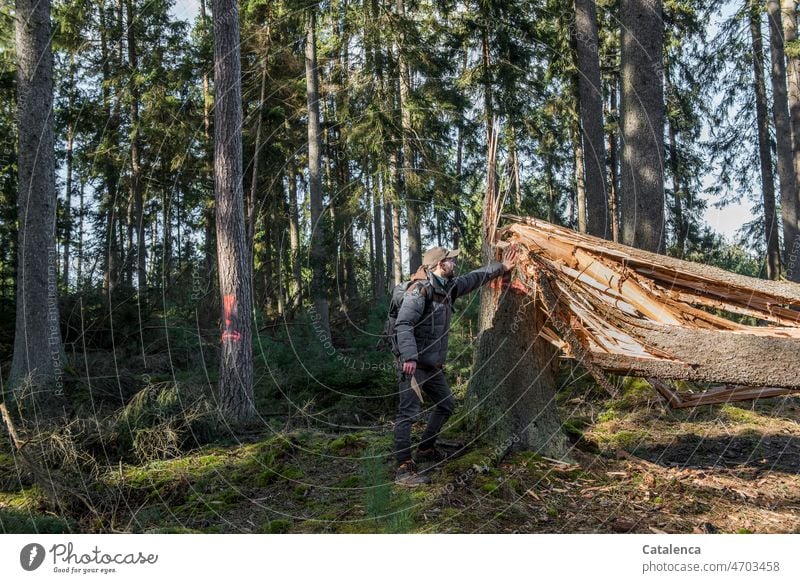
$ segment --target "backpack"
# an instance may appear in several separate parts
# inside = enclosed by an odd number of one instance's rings
[[[398,314],[403,301],[405,292],[410,288],[412,284],[418,281],[422,283],[426,303],[425,310],[427,311],[431,298],[431,292],[426,288],[430,287],[430,283],[423,280],[410,280],[399,284],[393,288],[386,321],[385,322],[383,331],[375,347],[380,350],[390,350],[395,357],[399,357],[400,353],[396,336],[395,325]]]

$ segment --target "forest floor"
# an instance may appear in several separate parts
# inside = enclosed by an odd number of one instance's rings
[[[645,383],[630,380],[613,400],[585,386],[561,391],[558,404],[573,445],[566,463],[519,451],[498,459],[493,449],[465,445],[458,456],[428,470],[433,484],[408,489],[393,485],[390,423],[350,433],[327,432],[307,422],[280,420],[232,440],[213,442],[173,458],[142,463],[114,463],[100,469],[85,488],[91,499],[104,501],[92,513],[80,508],[55,508],[11,452],[8,441],[0,441],[0,532],[143,532],[322,533],[406,532],[417,533],[781,533],[800,532],[800,396],[734,404],[705,406],[690,410],[670,410]],[[451,427],[444,437],[452,453],[466,438]]]

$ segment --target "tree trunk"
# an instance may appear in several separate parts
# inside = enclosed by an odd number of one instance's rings
[[[619,162],[617,134],[619,125],[615,123],[610,126],[608,133],[609,167],[609,208],[611,227],[612,239],[615,243],[619,241],[619,212],[618,208],[619,192],[619,175],[618,166]],[[609,99],[609,115],[616,119],[618,118],[617,90],[618,79],[614,75],[610,84]]]
[[[137,268],[137,285],[140,296],[146,292],[146,247],[144,227],[144,209],[143,190],[141,182],[139,123],[139,103],[140,99],[138,83],[136,77],[138,70],[138,60],[136,36],[136,19],[132,0],[126,0],[127,18],[128,63],[131,73],[130,83],[131,99],[130,107],[131,125],[131,187],[131,195],[134,201],[136,226],[136,234],[137,246],[135,255]]]
[[[800,281],[800,233],[798,222],[798,194],[795,180],[791,130],[789,118],[783,34],[781,19],[780,3],[776,0],[768,0],[767,5],[770,34],[771,73],[773,94],[773,115],[776,137],[776,151],[782,216],[783,220],[785,272],[788,279],[792,281]]]
[[[204,230],[204,248],[206,272],[211,275],[214,267],[215,231],[214,198],[213,193],[209,200],[204,200],[203,212]],[[208,72],[208,68],[204,66],[202,80],[203,104],[203,119],[204,141],[202,151],[207,154],[203,158],[208,162],[203,167],[210,167],[213,162],[207,160],[210,158],[211,134],[211,110],[213,103],[210,87]],[[204,36],[208,34],[208,23],[205,0],[200,0],[200,13]]]
[[[414,273],[422,263],[422,246],[419,203],[419,182],[413,162],[414,158],[414,151],[411,140],[412,129],[411,124],[411,114],[408,102],[411,89],[411,72],[406,60],[404,52],[406,45],[404,35],[401,34],[397,47],[397,55],[399,74],[399,107],[401,115],[402,171],[402,196],[406,203],[407,215],[407,227],[409,262],[409,272]],[[396,0],[397,11],[401,20],[405,20],[405,9],[404,0]]]
[[[383,213],[378,185],[378,174],[374,172],[371,176],[372,185],[370,190],[373,198],[373,219],[375,258],[375,291],[374,295],[376,299],[384,296],[387,292],[385,273],[383,238],[383,226],[382,217]],[[369,168],[368,162],[365,162],[365,169]]]
[[[797,25],[797,0],[781,0],[782,14],[782,19],[787,67],[788,101],[791,130],[794,174],[795,178],[795,187],[800,189],[800,58],[798,58]],[[800,194],[795,193],[796,214],[800,215]],[[800,243],[790,251],[795,254],[795,262],[800,258]],[[800,273],[800,266],[795,266],[794,271]],[[798,225],[800,228],[800,216],[798,216]],[[795,276],[794,281],[798,281]]]
[[[675,226],[677,257],[683,258],[685,254],[685,246],[688,228],[684,215],[684,200],[686,193],[682,185],[681,176],[681,167],[674,122],[667,117],[670,160],[670,165],[672,180],[674,207],[674,213],[673,217]],[[668,65],[665,69],[665,79],[668,95],[672,94],[673,89],[669,72]]]
[[[534,306],[525,295],[511,291],[503,294],[499,279],[481,288],[477,343],[472,375],[468,386],[467,399],[470,423],[473,432],[481,440],[505,452],[513,448],[535,451],[543,455],[559,458],[566,454],[566,442],[555,405],[556,385],[551,364],[553,348],[537,334],[543,323]],[[484,26],[482,34],[484,101],[487,136],[487,180],[482,216],[482,259],[484,263],[495,259],[494,230],[499,218],[499,190],[496,178],[496,143],[489,71],[489,47],[488,32]]]
[[[310,198],[311,224],[311,262],[312,274],[311,295],[315,311],[314,318],[324,333],[330,337],[329,308],[326,293],[326,261],[327,257],[325,219],[323,215],[321,162],[321,139],[319,105],[319,86],[316,43],[316,20],[314,10],[309,10],[306,20],[305,61],[308,119],[309,194]]]
[[[391,282],[392,286],[396,285],[395,280],[395,256],[394,237],[393,204],[388,194],[389,191],[386,185],[388,181],[384,175],[382,182],[383,198],[384,204],[383,208],[384,218],[384,237],[386,244],[386,281]]]
[[[299,260],[300,248],[300,236],[298,206],[297,195],[297,174],[295,166],[294,157],[291,157],[289,161],[289,171],[288,175],[289,189],[289,224],[290,246],[290,261],[292,268],[294,285],[292,305],[292,310],[296,310],[300,308],[302,304],[302,283],[301,268]]]
[[[53,57],[51,47],[50,0],[16,0],[16,37],[18,116],[18,251],[16,319],[14,348],[8,383],[13,397],[31,403],[34,407],[34,415],[56,413],[63,406],[62,355],[57,282],[58,264],[55,243],[56,204],[55,157],[52,111],[53,101]]]
[[[573,126],[571,131],[574,153],[574,173],[576,200],[574,205],[577,215],[577,227],[579,232],[583,233],[587,233],[586,198],[586,187],[584,167],[584,150],[579,127]]]
[[[763,67],[764,58],[761,31],[760,5],[758,0],[749,0],[749,20],[753,51],[754,85],[758,142],[760,165],[761,186],[763,201],[767,273],[768,279],[775,280],[779,278],[781,269],[777,219],[775,203],[774,180],[770,147],[768,113],[766,89]]]
[[[121,49],[118,44],[116,56],[109,46],[108,34],[112,27],[107,17],[105,6],[101,5],[99,9],[101,52],[101,68],[103,80],[101,86],[104,117],[109,120],[107,125],[108,129],[105,147],[108,152],[102,161],[106,190],[106,198],[101,204],[101,210],[105,224],[103,258],[103,295],[109,307],[118,282],[119,254],[116,236],[116,213],[119,178],[119,171],[114,160],[109,159],[111,152],[115,152],[119,146],[119,113],[120,93],[118,85],[110,70],[112,64],[120,65],[121,59]],[[121,11],[118,6],[117,15],[117,23],[121,30]],[[111,87],[115,87],[114,104],[111,103]],[[109,8],[109,16],[114,14]]]
[[[83,288],[84,238],[84,223],[85,209],[84,204],[85,186],[86,180],[81,175],[79,191],[79,209],[78,213],[79,221],[78,231],[77,254],[76,279],[76,288],[80,293]]]
[[[396,152],[390,153],[390,171],[391,171],[394,185],[392,206],[391,210],[392,214],[391,220],[392,232],[393,266],[394,270],[393,275],[393,280],[395,286],[402,282],[403,278],[403,257],[401,243],[401,200],[400,195],[402,191],[402,183]]]
[[[470,425],[481,441],[505,449],[519,449],[533,451],[547,457],[563,458],[567,450],[567,442],[561,428],[555,397],[557,386],[553,370],[554,350],[549,343],[537,336],[544,320],[542,313],[528,297],[512,289],[502,292],[496,280],[482,290],[482,310],[472,375],[469,383],[466,408],[470,413]]]
[[[63,252],[63,270],[62,281],[65,289],[69,288],[70,257],[71,243],[72,217],[73,163],[74,126],[71,122],[67,130],[65,182],[64,229]]]
[[[214,45],[215,125],[214,157],[217,241],[217,261],[223,309],[222,317],[223,329],[219,379],[220,408],[229,420],[242,421],[252,418],[256,413],[253,397],[251,328],[252,308],[252,269],[246,244],[243,193],[242,158],[242,127],[240,41],[238,7],[235,0],[213,0]]]
[[[250,261],[253,262],[255,224],[256,220],[255,213],[256,203],[259,187],[259,173],[262,143],[263,108],[266,98],[267,80],[268,76],[267,61],[267,53],[269,49],[269,44],[263,57],[263,66],[261,80],[260,95],[256,114],[257,118],[255,139],[252,166],[251,185],[246,202],[247,248],[251,256]],[[267,39],[270,35],[267,31]]]
[[[521,195],[522,197],[521,185],[519,155],[517,146],[516,125],[516,121],[512,120],[507,130],[508,136],[508,155],[511,172],[509,188],[510,199],[515,209],[521,209],[522,204]],[[460,168],[458,173],[460,176]]]
[[[664,247],[664,191],[663,168],[664,158],[663,37],[662,0],[621,0],[621,126],[623,142],[622,149],[622,184],[620,200],[622,219],[622,241],[629,245],[653,251],[662,251]]]
[[[575,11],[576,15],[575,30],[577,54],[577,67],[583,159],[585,196],[586,200],[587,232],[593,235],[607,238],[611,235],[605,177],[605,159],[603,121],[603,105],[598,47],[598,33],[595,0],[575,0]]]

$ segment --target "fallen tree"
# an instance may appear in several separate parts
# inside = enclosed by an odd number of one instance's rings
[[[665,383],[653,384],[675,406],[780,394],[800,389],[800,378],[795,369],[800,346],[800,288],[797,284],[762,280],[625,246],[526,217],[502,215],[510,223],[497,232],[500,247],[514,243],[523,250],[513,288],[537,299],[537,307],[547,315],[540,334],[561,350],[565,357],[578,359],[608,389],[605,372],[635,376],[726,384],[725,391],[715,390],[715,401],[670,397]],[[764,393],[753,393],[753,389],[739,390],[739,386],[770,388]],[[752,325],[736,321],[730,316],[747,316]]]

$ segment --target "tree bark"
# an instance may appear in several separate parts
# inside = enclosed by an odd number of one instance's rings
[[[401,33],[397,45],[397,57],[399,73],[399,107],[401,115],[402,171],[402,194],[405,201],[407,213],[407,227],[409,262],[409,272],[414,273],[422,263],[422,244],[420,223],[421,219],[419,205],[419,180],[413,165],[414,153],[411,138],[412,129],[411,124],[411,114],[408,103],[411,90],[411,72],[405,57],[405,36]],[[405,19],[405,7],[404,0],[396,0],[397,11],[401,21]]]
[[[381,202],[380,193],[378,187],[377,173],[371,173],[371,187],[368,191],[372,193],[373,201],[373,218],[375,261],[375,298],[383,297],[387,291],[385,272],[383,240],[383,223],[382,218],[383,212]],[[365,162],[365,169],[369,168],[368,162]]]
[[[476,352],[467,394],[467,407],[472,432],[479,440],[506,451],[513,448],[535,451],[543,455],[559,458],[566,454],[566,442],[555,406],[556,385],[551,364],[553,349],[538,333],[543,323],[536,309],[526,296],[512,291],[503,294],[499,279],[480,289],[480,309]],[[490,60],[488,30],[484,27],[482,31],[482,47],[485,119],[487,134],[487,176],[482,215],[482,244],[481,258],[484,263],[496,259],[494,245],[495,228],[499,217],[499,190],[496,178],[496,142],[489,70]]]
[[[797,27],[797,0],[781,0],[782,20],[787,68],[788,101],[791,130],[794,174],[796,187],[800,189],[800,58],[798,54]],[[798,213],[800,213],[800,201],[797,202]],[[800,215],[797,220],[800,222]]]
[[[302,281],[301,268],[299,259],[300,249],[300,236],[298,206],[297,174],[293,155],[289,161],[289,170],[288,174],[289,190],[288,188],[290,251],[290,261],[292,268],[294,286],[292,304],[292,310],[296,310],[300,308],[302,304]]]
[[[582,142],[584,183],[586,203],[587,233],[608,239],[611,233],[605,177],[605,157],[603,123],[603,105],[598,47],[598,33],[595,0],[575,0],[575,11],[576,15],[575,30],[577,50],[577,68],[580,110],[580,121]]]
[[[132,0],[126,0],[128,55],[128,64],[130,71],[129,83],[131,94],[130,112],[131,120],[131,144],[130,148],[131,162],[131,183],[130,188],[131,196],[134,202],[136,226],[136,242],[137,285],[140,296],[146,292],[146,246],[144,228],[144,204],[141,177],[139,123],[139,111],[140,93],[136,76],[138,72],[137,33],[136,17]]]
[[[776,134],[776,148],[782,218],[783,222],[785,271],[787,278],[793,281],[800,281],[800,226],[798,222],[798,194],[794,170],[794,158],[792,152],[792,144],[791,127],[789,118],[785,60],[780,4],[777,0],[768,0],[767,5],[770,34],[771,72],[773,95],[773,117]]]
[[[618,131],[618,123],[614,123],[609,126],[608,135],[609,167],[609,207],[612,241],[619,242],[619,214],[618,210],[619,176],[618,166],[619,162],[617,133]],[[617,120],[618,116],[617,91],[618,80],[616,75],[614,75],[610,84],[609,99],[609,116]]]
[[[482,442],[509,449],[531,450],[547,457],[562,458],[566,454],[567,444],[556,407],[555,395],[557,388],[553,367],[555,353],[550,344],[538,336],[544,320],[541,312],[528,297],[509,288],[504,293],[496,280],[481,290],[481,315],[472,375],[469,382],[466,407],[469,412],[469,425]]]
[[[321,140],[319,102],[319,86],[316,43],[316,18],[313,10],[309,10],[306,21],[305,63],[308,118],[309,187],[311,219],[311,260],[312,276],[311,295],[315,311],[314,318],[324,332],[330,337],[329,309],[326,291],[326,236],[325,219],[323,215],[321,162]]]
[[[242,149],[242,119],[239,16],[236,0],[213,0],[214,47],[215,125],[214,157],[217,241],[217,257],[220,291],[222,299],[222,345],[219,379],[219,404],[226,418],[236,421],[245,421],[255,416],[256,412],[253,396],[251,328],[252,308],[252,267],[246,241],[243,194]]]
[[[204,227],[204,250],[206,271],[210,275],[214,269],[215,227],[214,202],[213,193],[210,199],[204,199],[203,215]],[[207,67],[203,67],[202,83],[203,103],[203,121],[204,141],[202,150],[205,154],[204,159],[206,163],[203,168],[210,167],[213,162],[207,161],[210,157],[211,135],[211,110],[213,103],[213,98],[211,94],[208,71]],[[200,13],[204,36],[208,34],[208,22],[206,8],[206,0],[200,0]]]
[[[764,214],[767,275],[770,280],[777,280],[780,276],[781,266],[777,219],[775,204],[774,180],[770,147],[768,113],[766,87],[763,69],[764,58],[761,31],[760,5],[758,0],[749,0],[749,20],[753,53],[754,85],[761,184]]]
[[[586,178],[584,170],[584,149],[581,137],[581,133],[579,127],[573,126],[571,131],[572,137],[574,156],[574,174],[576,198],[574,207],[577,215],[577,227],[579,232],[586,233],[587,229],[586,202]]]
[[[686,194],[683,187],[681,177],[681,167],[674,122],[667,117],[666,122],[668,127],[669,153],[674,205],[673,217],[675,226],[676,246],[676,254],[678,258],[683,258],[685,254],[685,246],[688,228],[684,215],[684,201]],[[665,67],[665,79],[668,95],[672,95],[673,87],[671,81],[669,67]]]
[[[247,247],[251,257],[250,261],[253,262],[255,225],[256,219],[255,214],[256,202],[259,186],[259,173],[262,143],[263,108],[266,98],[268,72],[267,65],[267,53],[269,49],[268,44],[263,59],[263,65],[259,101],[257,105],[257,116],[255,140],[252,167],[251,184],[246,203]],[[266,37],[269,39],[269,32]]]
[[[622,218],[622,241],[629,245],[653,251],[664,251],[664,187],[663,170],[664,154],[663,35],[662,0],[621,0],[621,107],[622,153],[622,182],[620,202]]]
[[[62,355],[57,283],[58,263],[55,242],[56,204],[55,155],[53,120],[53,58],[51,46],[50,0],[16,0],[16,37],[18,116],[18,253],[15,342],[8,382],[12,397],[32,404],[40,412],[54,412],[63,406]]]

